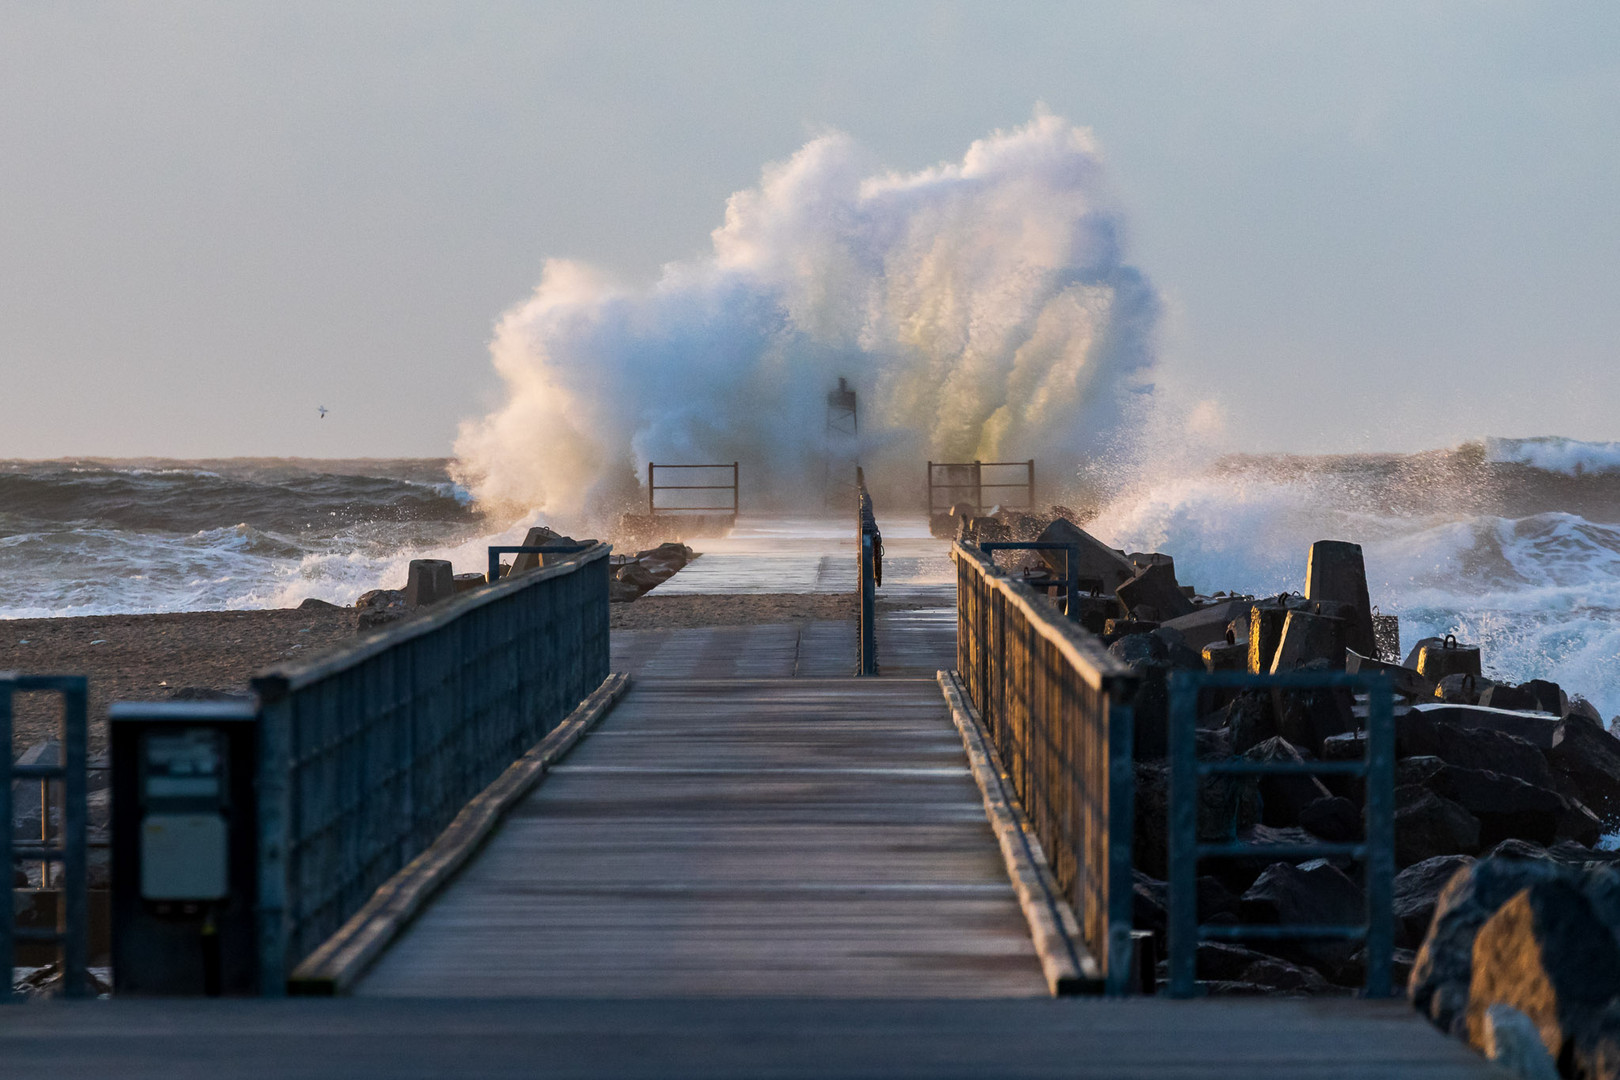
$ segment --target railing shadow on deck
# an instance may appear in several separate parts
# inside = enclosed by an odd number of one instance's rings
[[[1105,993],[1125,994],[1131,982],[1134,795],[1132,696],[1138,683],[1131,670],[1032,589],[1005,575],[977,545],[957,542],[951,552],[957,571],[958,675],[988,731],[1061,888],[1075,912],[1085,946],[1104,972]]]
[[[599,544],[558,564],[508,578],[438,605],[428,613],[362,640],[349,649],[304,665],[267,670],[251,683],[261,702],[258,783],[259,845],[259,959],[262,994],[283,995],[288,972],[366,903],[376,889],[431,843],[468,801],[562,720],[609,675],[608,544]]]

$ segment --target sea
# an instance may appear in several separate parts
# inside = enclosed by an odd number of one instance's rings
[[[1366,553],[1372,599],[1382,613],[1399,615],[1403,642],[1447,634],[1482,647],[1487,674],[1504,679],[1550,678],[1595,703],[1606,718],[1620,714],[1620,443],[1488,438],[1425,453],[1320,456],[1228,455],[1194,468],[1144,474],[1114,491],[1087,528],[1117,548],[1172,553],[1181,581],[1205,591],[1261,595],[1303,590],[1308,546],[1319,538],[1358,541]],[[401,586],[411,558],[451,558],[458,572],[482,569],[484,545],[518,539],[536,517],[492,519],[451,477],[444,459],[358,460],[235,459],[202,461],[86,460],[0,461],[0,619],[127,613],[292,607],[311,596],[343,606],[371,588]]]

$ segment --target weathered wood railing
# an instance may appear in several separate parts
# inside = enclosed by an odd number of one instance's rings
[[[361,641],[349,650],[304,666],[273,669],[252,680],[262,704],[258,777],[260,974],[265,995],[284,993],[287,973],[358,910],[381,884],[430,844],[468,801],[569,713],[608,676],[608,545],[598,545],[559,564],[504,579],[434,607],[431,612]]]
[[[1063,617],[1042,595],[1003,574],[977,545],[956,543],[951,554],[957,570],[958,674],[997,749],[1060,887],[1075,911],[1085,945],[1103,971],[1108,993],[1126,992],[1132,959],[1133,718],[1131,700],[1136,684],[1130,669],[1107,653],[1093,637]]]

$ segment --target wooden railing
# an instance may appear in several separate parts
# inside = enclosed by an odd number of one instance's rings
[[[252,681],[261,703],[258,775],[260,976],[263,994],[283,994],[288,972],[364,905],[378,887],[431,843],[468,801],[568,715],[608,675],[608,545],[599,544],[559,564],[508,577],[447,602],[324,660],[268,671]]]
[[[1104,973],[1106,992],[1123,994],[1130,982],[1132,957],[1133,717],[1131,700],[1137,683],[1129,668],[1108,654],[1095,638],[1063,617],[1043,596],[1004,575],[976,545],[956,543],[951,554],[957,570],[958,674],[997,750],[1058,883],[1074,909],[1085,946]]]

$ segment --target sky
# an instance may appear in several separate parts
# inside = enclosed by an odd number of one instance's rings
[[[886,167],[908,171],[959,158],[973,139],[1027,122],[1039,105],[1093,130],[1127,221],[1129,258],[1163,294],[1157,379],[1167,394],[1212,403],[1230,450],[1419,450],[1485,435],[1620,439],[1620,12],[1616,3],[741,3],[141,3],[0,0],[0,456],[443,456],[462,422],[498,408],[503,394],[487,352],[497,319],[532,293],[547,258],[582,259],[634,283],[707,249],[728,197],[826,130],[845,131]]]

